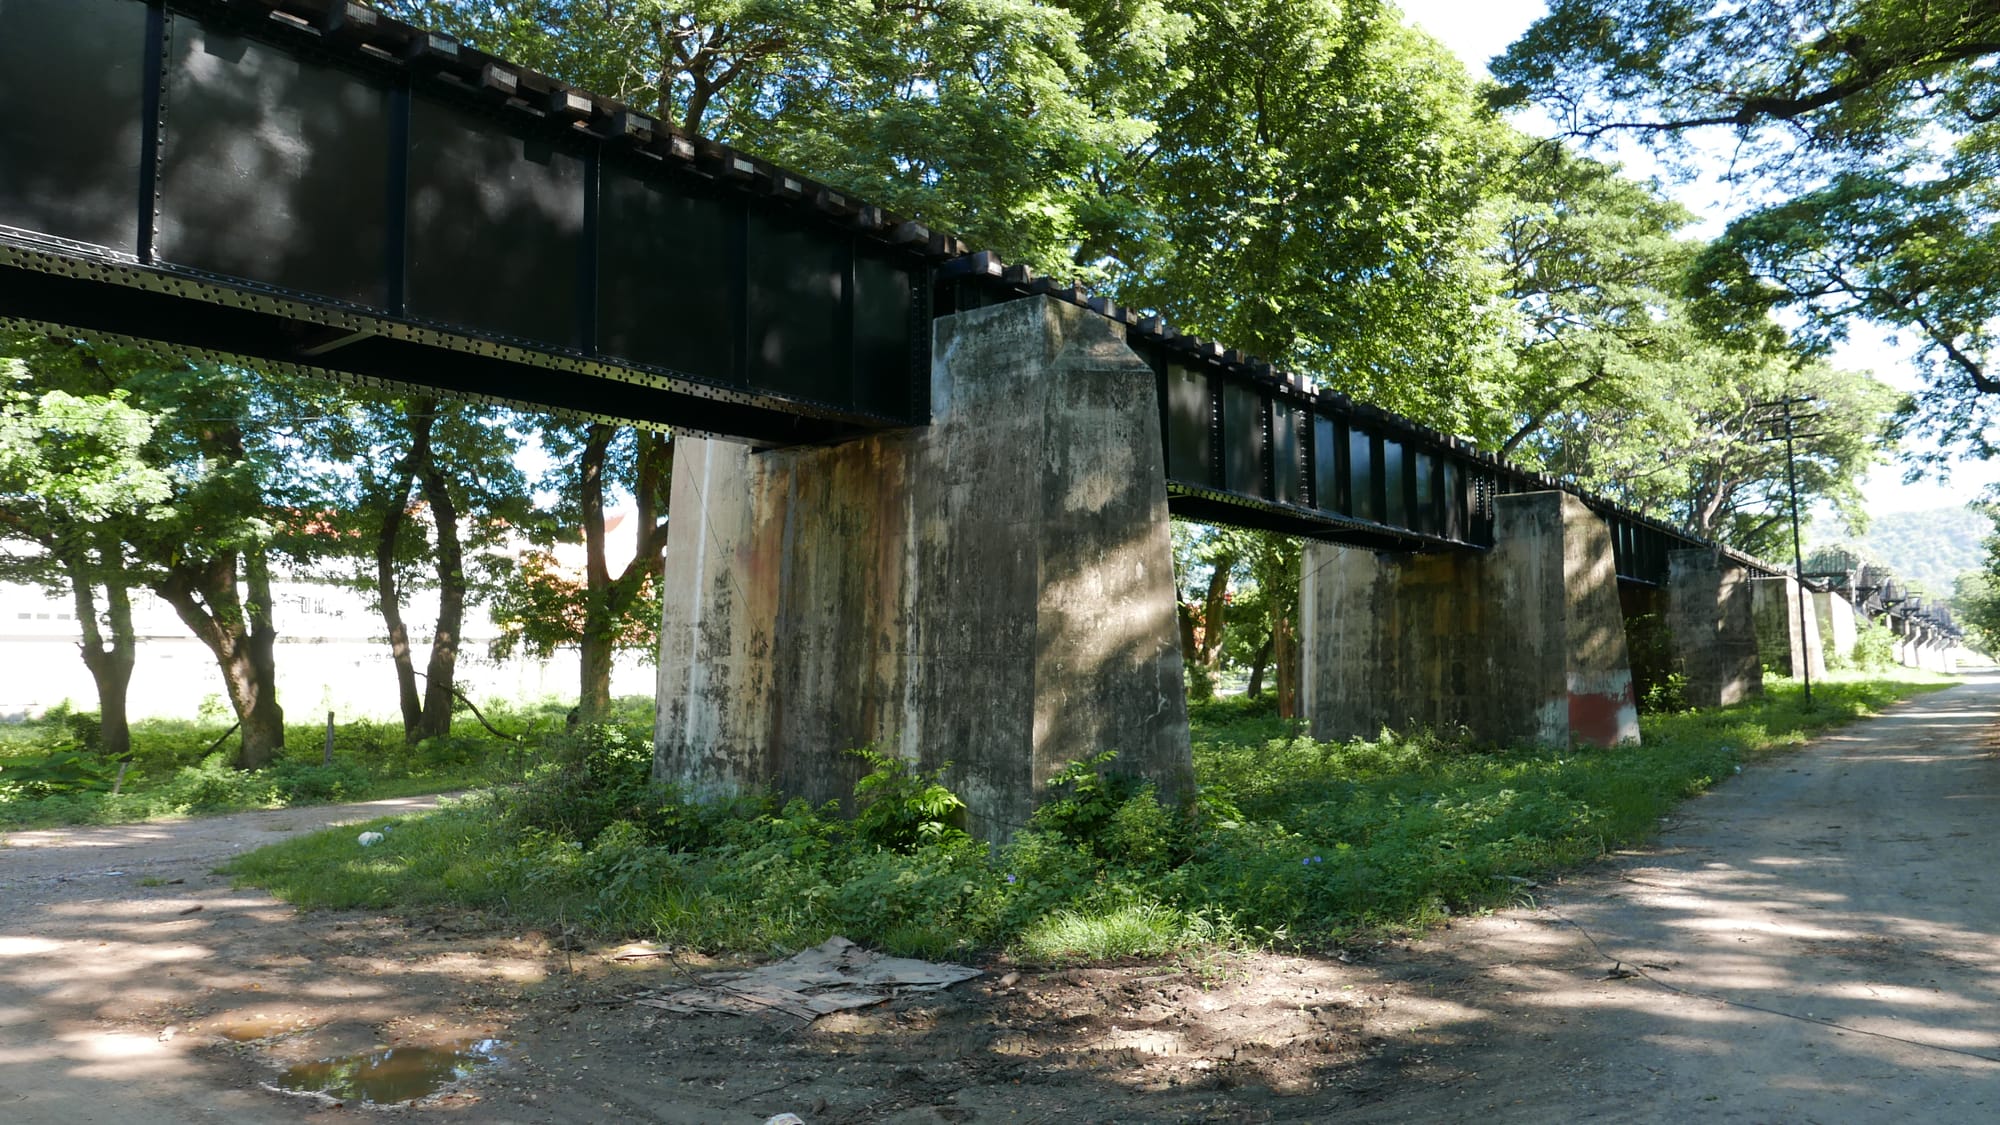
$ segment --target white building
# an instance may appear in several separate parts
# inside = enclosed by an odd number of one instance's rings
[[[293,722],[333,711],[340,719],[399,718],[396,681],[383,621],[363,592],[330,583],[281,581],[274,584],[278,701]],[[0,584],[0,719],[29,718],[67,700],[79,711],[97,708],[96,688],[79,654],[81,638],[73,601],[25,584]],[[137,656],[128,698],[131,717],[189,718],[229,712],[221,677],[211,652],[192,635],[166,602],[143,588],[132,593]],[[518,654],[508,660],[493,660],[489,651],[499,632],[482,606],[468,606],[457,671],[458,689],[475,702],[575,700],[580,672],[575,650],[562,651],[546,662]],[[418,591],[404,614],[418,672],[424,669],[436,615],[436,594]],[[614,668],[613,693],[651,695],[654,689],[654,670],[636,654],[621,654]]]

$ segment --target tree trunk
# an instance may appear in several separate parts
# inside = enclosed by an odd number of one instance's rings
[[[1230,573],[1236,562],[1236,556],[1229,555],[1216,559],[1204,602],[1202,622],[1203,632],[1200,642],[1200,660],[1203,665],[1212,669],[1219,665],[1222,643],[1226,630],[1226,608]]]
[[[581,463],[581,504],[586,551],[585,606],[583,627],[579,642],[580,686],[577,721],[586,724],[599,721],[609,712],[610,678],[615,629],[609,613],[608,594],[611,583],[606,556],[605,499],[604,475],[610,445],[616,433],[615,427],[603,423],[589,426]]]
[[[153,587],[214,656],[240,726],[241,742],[233,764],[244,769],[259,768],[276,758],[284,746],[283,712],[276,698],[268,564],[260,551],[254,551],[242,562],[249,600],[247,604],[238,591],[238,551],[219,551],[209,559],[177,563]]]
[[[422,704],[418,692],[407,627],[401,612],[401,594],[395,570],[402,530],[407,522],[408,500],[415,473],[416,444],[427,444],[429,428],[426,424],[411,450],[394,468],[396,483],[387,497],[376,539],[376,589],[380,611],[385,623],[397,687],[406,743],[414,744],[421,736],[416,733],[422,727]]]
[[[413,741],[449,734],[454,702],[456,660],[459,654],[467,585],[455,506],[444,474],[427,455],[422,475],[424,495],[431,511],[437,539],[436,571],[439,587],[439,611],[426,673],[425,695],[420,719]]]
[[[609,448],[617,432],[613,426],[598,424],[590,426],[581,461],[581,499],[586,549],[585,608],[580,650],[579,723],[598,722],[610,712],[612,668],[627,614],[642,595],[648,581],[661,574],[666,540],[665,502],[669,492],[672,453],[667,434],[640,430],[637,436],[634,534],[636,538],[634,557],[615,579],[610,573],[606,556],[606,532],[604,511],[605,473]]]
[[[378,601],[387,629],[396,674],[406,745],[449,734],[455,693],[455,666],[460,647],[467,588],[455,501],[434,456],[434,433],[439,414],[435,397],[410,399],[406,411],[411,439],[409,451],[394,466],[395,483],[386,497],[376,547]],[[402,596],[394,573],[402,535],[411,522],[407,518],[411,489],[419,483],[436,529],[435,569],[440,595],[439,611],[421,691],[417,687],[413,653],[402,613]]]
[[[1288,606],[1275,616],[1272,635],[1275,661],[1278,713],[1282,718],[1290,719],[1298,717],[1298,694],[1300,686],[1299,650],[1294,623],[1295,607]]]
[[[1254,699],[1262,693],[1264,675],[1273,650],[1275,631],[1267,635],[1254,657],[1251,671],[1245,695]]]
[[[100,737],[106,757],[122,760],[131,750],[128,705],[129,684],[135,663],[136,647],[121,547],[114,543],[105,549],[117,553],[100,559],[98,568],[62,563],[71,583],[77,617],[83,633],[81,655],[95,683],[99,705]],[[111,631],[108,641],[99,622],[95,594],[96,581],[104,583],[106,614]]]

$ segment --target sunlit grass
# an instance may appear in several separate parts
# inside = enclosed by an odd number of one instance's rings
[[[1168,954],[1184,946],[1186,929],[1181,912],[1151,902],[1096,911],[1057,909],[1034,921],[1018,938],[1013,950],[1024,960],[1035,963],[1055,964],[1083,961],[1101,961]]]
[[[510,738],[497,737],[469,713],[455,717],[451,735],[406,745],[400,722],[361,720],[340,723],[335,729],[332,767],[321,767],[326,728],[318,724],[288,726],[286,754],[266,770],[240,771],[227,765],[236,745],[227,720],[144,719],[132,723],[132,753],[123,779],[93,745],[95,718],[58,709],[42,720],[0,725],[0,829],[86,824],[115,824],[328,802],[375,800],[445,792],[518,779],[536,761],[542,739],[565,728],[569,705],[543,702],[516,706],[494,703],[485,708],[487,719]],[[40,765],[65,754],[81,759],[90,774],[63,785],[21,784]],[[615,704],[618,721],[650,725],[652,700],[633,696]]]

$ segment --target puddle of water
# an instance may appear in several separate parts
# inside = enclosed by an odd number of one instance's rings
[[[296,1065],[287,1070],[278,1080],[280,1088],[306,1093],[320,1093],[344,1100],[383,1105],[410,1101],[429,1096],[453,1082],[467,1077],[483,1066],[502,1061],[511,1044],[495,1039],[484,1039],[461,1045],[440,1047],[394,1047]]]

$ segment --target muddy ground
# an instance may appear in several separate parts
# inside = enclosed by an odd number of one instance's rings
[[[674,1015],[629,1000],[714,966],[694,956],[629,962],[491,917],[305,915],[209,873],[227,855],[301,830],[418,806],[420,800],[254,814],[174,824],[14,834],[0,850],[0,1122],[331,1121],[376,1111],[354,1099],[338,1105],[270,1090],[289,1067],[349,1053],[497,1040],[502,1058],[415,1107],[388,1111],[408,1122],[758,1122],[787,1111],[809,1122],[1553,1121],[1983,1121],[2000,1117],[2000,748],[1993,740],[2000,681],[1988,678],[1923,698],[1746,773],[1686,807],[1656,845],[1521,893],[1518,908],[1464,921],[1423,941],[1310,957],[1221,954],[1175,962],[1015,975],[1007,964],[948,992],[820,1018]]]

